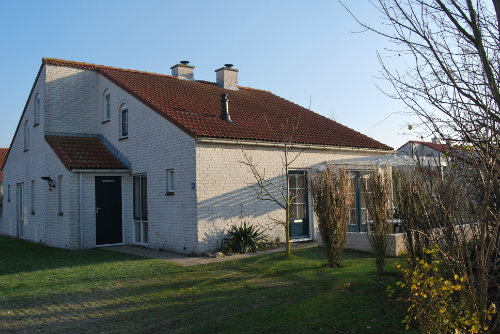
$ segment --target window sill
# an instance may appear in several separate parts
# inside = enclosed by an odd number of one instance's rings
[[[58,215],[59,216],[63,216],[63,212],[59,212]]]
[[[174,192],[168,192],[164,195],[167,196],[173,196],[174,194]]]
[[[103,124],[111,122],[110,121],[110,119],[106,120],[104,120],[100,123]]]
[[[119,141],[128,139],[128,136],[123,136],[125,137],[121,137],[118,139]]]

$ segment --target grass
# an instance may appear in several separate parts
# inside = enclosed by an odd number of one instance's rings
[[[97,249],[80,252],[55,249],[0,236],[0,333],[245,333],[403,333],[401,322],[405,306],[386,297],[386,286],[395,282],[394,260],[390,258],[386,267],[390,275],[375,277],[375,262],[371,254],[346,250],[342,267],[338,269],[327,268],[323,250],[319,248],[296,250],[289,259],[280,253],[185,268],[165,261],[148,259]]]

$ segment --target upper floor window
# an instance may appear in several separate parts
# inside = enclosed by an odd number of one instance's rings
[[[110,94],[109,90],[105,90],[103,94],[103,122],[106,121],[110,120],[110,108],[111,110],[110,103]]]
[[[40,98],[39,94],[36,94],[36,95],[33,102],[34,104],[34,122],[33,126],[35,126],[39,125],[40,111],[40,107],[41,101],[40,103]]]
[[[123,138],[127,137],[128,135],[128,108],[126,105],[122,105],[122,106],[120,109],[120,137]]]
[[[24,150],[27,151],[29,147],[29,132],[28,121],[26,120],[24,124]]]

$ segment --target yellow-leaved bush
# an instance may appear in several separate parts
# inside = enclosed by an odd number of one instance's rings
[[[482,326],[479,317],[479,313],[467,297],[466,289],[467,279],[458,275],[444,275],[439,257],[438,247],[431,249],[425,249],[426,259],[418,258],[413,269],[397,264],[397,268],[403,274],[403,280],[396,284],[406,290],[406,297],[401,298],[409,304],[403,323],[408,330],[413,323],[425,333],[441,334],[458,333],[485,333],[489,330],[487,325]],[[496,312],[495,304],[491,304],[486,312],[489,321],[491,321]],[[394,288],[388,287],[388,292],[390,296],[396,292]]]

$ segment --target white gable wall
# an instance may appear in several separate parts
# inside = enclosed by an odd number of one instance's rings
[[[408,142],[398,150],[398,154],[405,154],[413,158],[420,157],[439,158],[444,159],[444,154],[434,149],[424,145],[420,143],[414,143]]]
[[[63,216],[58,216],[57,192],[59,185],[50,192],[47,182],[41,179],[42,176],[49,176],[57,182],[59,174],[63,176],[63,183],[69,182],[70,174],[60,162],[43,138],[49,105],[46,96],[45,83],[46,69],[42,68],[40,75],[34,86],[32,94],[27,104],[26,111],[21,120],[19,128],[12,143],[11,149],[3,171],[3,176],[6,193],[4,197],[4,210],[0,226],[0,233],[12,236],[17,236],[17,201],[16,192],[17,184],[24,183],[23,209],[24,215],[24,239],[47,244],[63,248],[72,248],[69,238],[70,232],[69,222],[70,198],[66,192],[71,188],[63,186],[62,203]],[[34,126],[34,98],[38,94],[41,100],[39,126]],[[29,146],[27,151],[24,150],[24,124],[28,120],[29,138]],[[34,181],[34,209],[31,202],[32,181]],[[7,193],[8,185],[10,185],[10,202]]]
[[[46,105],[50,107],[50,113],[46,113],[45,126],[45,131],[51,132],[92,133],[98,133],[98,121],[100,121],[97,116],[97,73],[94,71],[61,66],[47,65],[46,84]]]
[[[149,247],[166,249],[189,253],[195,251],[197,238],[196,231],[196,204],[195,191],[191,185],[196,182],[195,165],[195,140],[148,107],[103,76],[99,75],[98,80],[98,93],[99,101],[98,106],[99,132],[131,162],[132,174],[147,174],[148,201]],[[127,196],[124,208],[124,223],[127,230],[126,243],[132,243],[133,212],[132,199],[132,177],[129,178],[123,189],[123,194]],[[120,140],[120,108],[123,104],[127,104],[129,117],[129,133],[127,139]],[[102,94],[107,88],[111,95],[111,121],[102,123]],[[175,177],[175,192],[173,196],[166,196],[166,169],[174,169]]]
[[[265,169],[266,177],[279,182],[285,170],[282,163],[283,153],[275,147],[200,143],[196,148],[197,168],[197,192],[198,236],[199,247],[197,251],[202,252],[213,249],[220,245],[220,241],[233,224],[238,226],[244,221],[250,224],[258,225],[268,228],[268,236],[273,239],[279,236],[281,241],[285,240],[284,228],[273,223],[271,218],[284,219],[285,211],[273,202],[257,199],[256,192],[249,186],[255,184],[255,178],[247,166],[243,165],[240,161],[244,161],[243,151],[257,163],[261,172]],[[325,161],[363,157],[382,153],[379,151],[371,152],[367,150],[345,150],[305,149],[290,167],[292,169],[309,170]],[[314,221],[314,215],[310,214],[309,218],[312,223],[311,236],[314,239],[320,238]],[[309,194],[309,212],[313,212],[311,199]],[[291,153],[289,157],[294,158],[296,153]]]

